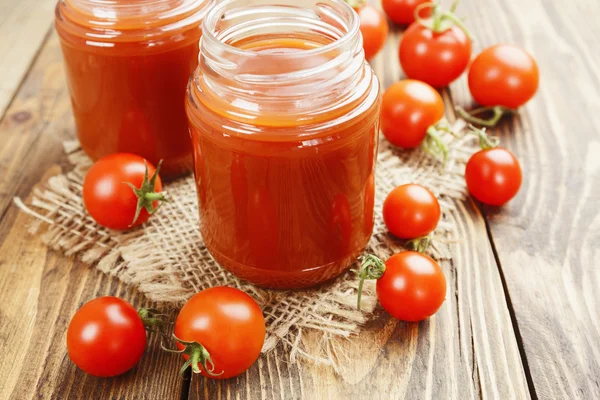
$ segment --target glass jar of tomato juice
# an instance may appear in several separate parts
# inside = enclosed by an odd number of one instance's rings
[[[310,286],[334,277],[347,268],[367,245],[373,229],[374,171],[378,139],[378,117],[380,105],[380,90],[378,80],[364,58],[358,16],[343,0],[226,0],[213,8],[204,19],[198,67],[189,84],[186,108],[191,130],[200,214],[200,228],[207,248],[217,261],[238,276],[259,285],[277,288],[294,288]]]
[[[113,153],[128,152],[142,156],[155,164],[164,158],[163,175],[174,176],[192,169],[191,146],[184,104],[186,86],[191,74],[197,66],[198,42],[201,35],[201,22],[215,0],[60,0],[57,5],[55,23],[61,42],[78,137],[84,151],[94,159]]]

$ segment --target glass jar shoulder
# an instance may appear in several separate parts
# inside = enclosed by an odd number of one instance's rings
[[[377,120],[381,100],[380,85],[370,66],[365,62],[364,71],[354,89],[340,94],[334,91],[328,92],[309,91],[303,96],[285,99],[278,97],[278,102],[269,105],[259,96],[222,97],[204,82],[201,68],[197,69],[188,86],[187,105],[188,118],[192,126],[209,139],[216,140],[273,143],[303,143],[303,148],[312,144],[325,144],[333,138],[342,137],[349,139],[354,135],[371,128]]]
[[[132,8],[127,10],[120,10],[118,5],[113,5],[95,0],[60,0],[55,7],[55,27],[63,43],[71,47],[86,49],[95,53],[106,53],[110,55],[164,52],[182,46],[198,41],[202,31],[202,23],[204,16],[215,0],[186,0],[180,3],[188,6],[166,11],[160,8],[153,10]],[[169,3],[170,0],[160,0],[155,4]],[[94,7],[97,2],[103,6]]]

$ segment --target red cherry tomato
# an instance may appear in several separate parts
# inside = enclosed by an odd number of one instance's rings
[[[134,307],[122,299],[107,296],[95,299],[87,303],[78,310],[72,318],[67,331],[67,348],[70,359],[80,368],[88,374],[101,377],[108,377],[122,374],[135,366],[142,356],[146,346],[146,334],[143,322]]]
[[[382,0],[382,6],[389,19],[397,24],[406,25],[413,23],[415,20],[415,9],[421,4],[429,2],[431,0]],[[430,16],[431,9],[423,9],[420,13],[420,17],[425,18]]]
[[[179,340],[189,342],[197,342],[208,352],[212,363],[208,362],[209,373],[204,366],[191,366],[200,368],[199,372],[204,376],[224,379],[236,376],[247,370],[259,357],[264,341],[266,332],[264,318],[261,310],[257,303],[248,295],[237,289],[229,287],[214,287],[200,292],[189,299],[180,312],[175,322],[174,333]],[[183,344],[177,343],[180,349],[184,348]],[[185,360],[189,359],[189,355],[184,355]]]
[[[519,190],[522,180],[522,174],[520,164],[514,155],[507,149],[500,147],[481,150],[473,155],[467,163],[465,175],[468,189],[472,196],[483,203],[490,205],[497,206],[503,205],[515,196]]]
[[[402,80],[391,85],[384,93],[381,115],[380,114],[382,132],[391,143],[402,148],[413,148],[419,146],[427,134],[427,129],[440,121],[444,116],[444,103],[438,92],[426,83],[414,80]]]
[[[522,106],[534,96],[538,88],[539,80],[539,73],[537,65],[532,56],[524,50],[516,46],[504,44],[498,44],[486,49],[476,57],[471,65],[468,75],[468,82],[470,91],[476,102],[484,106],[501,106],[512,109]]]
[[[358,10],[358,14],[360,19],[360,30],[363,37],[363,46],[365,54],[365,58],[369,60],[375,56],[383,47],[387,38],[389,30],[385,16],[381,11],[370,5],[366,5]]]
[[[441,214],[439,203],[433,193],[423,186],[416,184],[406,184],[396,187],[386,198],[383,205],[383,218],[387,228],[394,235],[403,239],[412,239],[428,235],[437,227]]]
[[[471,52],[471,41],[461,28],[454,26],[442,32],[437,33],[415,21],[405,32],[400,40],[399,54],[401,66],[407,77],[425,82],[434,87],[439,88],[447,86],[461,75],[466,69],[470,60]]]
[[[144,158],[133,154],[121,153],[107,156],[97,161],[89,170],[84,180],[83,187],[83,201],[88,212],[97,223],[108,228],[121,230],[140,225],[148,220],[150,214],[148,210],[155,210],[160,200],[165,200],[162,196],[162,183],[160,178],[157,174],[154,180],[144,181],[146,166]],[[139,195],[145,198],[139,215],[136,219]],[[156,171],[155,167],[147,162],[148,176],[153,177]],[[142,188],[142,192],[138,194],[126,183],[129,183],[137,188]]]
[[[387,312],[397,319],[404,321],[421,321],[433,315],[441,306],[445,300],[446,290],[446,279],[440,267],[433,259],[421,253],[410,251],[406,251],[397,254],[388,259],[385,264],[385,271],[376,284],[376,290],[379,302]]]

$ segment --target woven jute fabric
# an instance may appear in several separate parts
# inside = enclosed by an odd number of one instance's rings
[[[325,285],[310,289],[295,291],[279,291],[262,289],[240,280],[216,263],[204,245],[199,229],[197,203],[194,181],[192,176],[167,184],[165,189],[171,201],[162,205],[158,213],[141,227],[128,232],[111,231],[98,226],[86,212],[82,200],[82,183],[91,161],[80,149],[76,142],[65,143],[65,149],[72,169],[39,183],[26,205],[20,203],[22,209],[35,216],[29,232],[40,234],[49,246],[68,255],[79,255],[84,262],[131,285],[135,285],[151,300],[179,306],[194,294],[206,288],[223,285],[237,287],[252,296],[262,308],[266,319],[267,335],[263,352],[271,350],[280,343],[289,348],[288,353],[292,362],[301,357],[336,367],[335,343],[359,332],[361,324],[365,323],[377,304],[373,282],[366,282],[360,312],[356,307],[357,285],[356,273],[349,271]],[[406,183],[419,183],[431,189],[441,202],[442,218],[434,234],[435,238],[429,252],[437,260],[451,259],[448,243],[453,239],[453,226],[447,215],[454,201],[465,196],[464,170],[466,159],[474,150],[474,141],[468,138],[452,139],[447,135],[450,151],[449,160],[445,166],[420,150],[404,151],[395,150],[386,140],[381,140],[376,171],[376,192],[374,233],[366,251],[384,259],[402,250],[402,243],[388,234],[381,216],[382,204],[387,194],[396,186]],[[305,337],[318,338],[319,345],[306,346]],[[459,121],[453,128],[457,131],[462,128]]]

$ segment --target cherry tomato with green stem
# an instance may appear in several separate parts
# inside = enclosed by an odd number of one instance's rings
[[[423,186],[416,184],[405,184],[395,188],[386,198],[383,205],[383,216],[384,222],[389,231],[395,236],[402,239],[418,239],[412,244],[418,247],[420,239],[430,234],[437,226],[439,222],[441,214],[440,205],[434,194],[428,189]],[[423,250],[419,246],[419,250]]]
[[[418,10],[426,7],[432,7],[431,19],[417,18],[417,21],[410,25],[401,38],[399,49],[399,56],[402,69],[408,78],[423,81],[434,87],[439,88],[447,86],[461,75],[466,69],[470,61],[472,46],[472,42],[470,34],[466,28],[454,14],[454,8],[450,11],[442,11],[439,5],[431,3],[424,3],[418,7]]]
[[[100,377],[109,377],[122,374],[134,367],[143,355],[146,345],[146,326],[160,326],[163,322],[154,315],[154,310],[142,310],[138,313],[132,305],[125,301],[115,297],[107,296],[94,299],[82,306],[74,315],[69,324],[67,332],[67,348],[69,357],[80,369],[89,374]]]
[[[175,322],[174,335],[179,350],[175,351],[182,354],[186,361],[180,372],[183,373],[190,365],[193,372],[212,378],[223,379],[234,377],[244,372],[258,359],[264,342],[266,331],[264,318],[261,310],[257,303],[247,294],[237,289],[230,287],[214,287],[202,291],[191,297],[181,310]]]
[[[161,161],[156,168],[150,164],[142,157],[127,153],[119,153],[107,156],[95,162],[86,174],[83,185],[83,202],[89,214],[98,224],[111,229],[123,230],[140,225],[147,221],[151,214],[156,212],[161,201],[167,201],[162,192],[162,184],[159,174]]]
[[[526,51],[516,46],[507,44],[497,44],[486,49],[477,56],[470,66],[468,77],[469,89],[475,101],[483,107],[472,111],[468,113],[458,106],[457,109],[462,117],[470,122],[489,127],[494,126],[504,114],[522,106],[530,100],[536,93],[539,85],[539,72],[537,64],[533,57]],[[493,111],[493,116],[489,119],[482,119],[475,116],[488,111]]]
[[[518,160],[513,153],[502,147],[498,147],[498,142],[497,138],[491,138],[486,135],[485,130],[473,129],[473,132],[479,135],[482,149],[473,155],[466,164],[465,177],[468,190],[474,198],[485,204],[495,206],[499,206],[503,205],[513,198],[519,191],[522,181],[522,171]]]
[[[389,29],[385,15],[381,11],[374,7],[369,5],[365,5],[357,9],[360,20],[360,29],[363,39],[363,47],[366,59],[369,60],[373,58],[383,47],[388,36]]]
[[[421,4],[430,2],[430,0],[382,0],[382,6],[386,14],[390,20],[397,24],[406,25],[413,23],[415,20],[415,10]],[[431,12],[431,8],[424,8],[420,14],[420,18],[426,18],[430,16]]]
[[[381,129],[386,139],[394,145],[405,149],[412,148],[422,145],[425,150],[432,154],[445,160],[447,156],[447,147],[441,137],[441,131],[450,131],[444,121],[444,103],[439,93],[431,86],[423,82],[409,79],[400,81],[393,84],[384,92],[380,117]]]
[[[360,301],[363,284],[365,279],[376,279],[376,291],[379,302],[386,311],[395,318],[403,321],[414,322],[421,321],[428,318],[437,312],[445,300],[446,292],[446,279],[438,263],[428,256],[418,252],[410,251],[405,251],[397,254],[388,259],[385,263],[374,255],[368,255],[363,258],[358,275],[360,279],[358,297],[358,306],[360,310]]]

